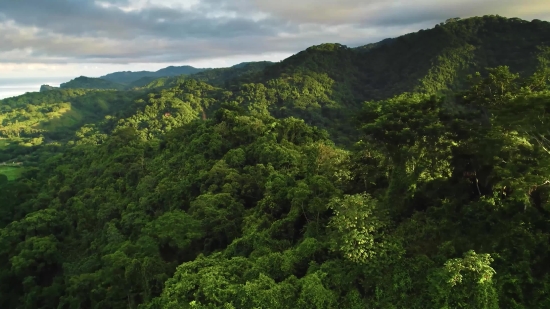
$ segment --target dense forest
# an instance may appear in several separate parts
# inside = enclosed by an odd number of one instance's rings
[[[136,88],[151,88],[160,83],[163,86],[166,80],[172,81],[184,76],[190,76],[194,79],[207,82],[214,85],[223,85],[227,86],[238,79],[239,84],[244,82],[245,76],[252,77],[253,73],[258,73],[273,63],[268,61],[262,61],[258,62],[244,62],[227,68],[207,69],[200,69],[189,66],[182,66],[178,67],[170,66],[154,72],[146,71],[130,72],[116,72],[108,74],[99,78],[93,78],[81,76],[60,85],[60,87],[54,87],[47,85],[42,85],[40,92],[59,89],[89,89],[136,90]]]
[[[419,308],[550,308],[550,126],[546,114],[550,109],[550,22],[486,16],[446,21],[433,28],[357,48],[334,44],[314,46],[278,63],[247,63],[230,68],[206,70],[186,76],[136,77],[134,87],[112,87],[113,81],[100,81],[105,87],[89,87],[87,77],[78,85],[0,100],[0,308],[135,308],[146,309],[169,308]]]
[[[99,78],[116,83],[126,85],[130,85],[135,82],[143,78],[155,78],[176,76],[183,75],[188,75],[201,72],[208,69],[196,68],[189,66],[170,66],[154,72],[148,71],[128,72],[130,71],[122,72],[116,72],[105,75]]]

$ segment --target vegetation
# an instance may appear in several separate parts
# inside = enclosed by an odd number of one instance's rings
[[[223,86],[227,87],[237,82],[243,83],[246,82],[253,82],[256,74],[262,72],[264,69],[273,64],[272,62],[264,61],[260,62],[247,62],[238,64],[229,68],[212,69],[190,75],[191,78],[218,86]]]
[[[74,79],[68,82],[60,84],[60,88],[65,89],[102,89],[121,90],[125,88],[124,85],[99,78],[91,78],[83,76]]]
[[[23,171],[23,169],[19,167],[15,166],[11,166],[7,164],[3,165],[0,165],[0,174],[4,175],[6,180],[14,180],[18,178],[21,174]],[[1,180],[0,180],[1,183],[3,181]]]
[[[546,113],[550,111],[550,49],[544,46],[550,23],[488,16],[461,20],[454,19],[430,29],[355,50],[338,44],[316,45],[280,63],[206,71],[194,77],[166,77],[130,91],[54,89],[0,101],[1,114],[0,165],[0,308],[417,308],[550,308],[550,135]],[[518,45],[524,57],[513,53]]]
[[[59,89],[59,87],[55,87],[47,85],[41,85],[40,90],[40,92],[44,92],[46,91]]]
[[[130,85],[139,80],[145,78],[155,78],[176,76],[183,75],[188,75],[204,71],[205,69],[195,68],[191,66],[182,66],[178,67],[170,66],[159,70],[155,72],[147,71],[131,72],[127,71],[125,72],[119,72],[111,73],[101,77],[101,79],[125,85]]]

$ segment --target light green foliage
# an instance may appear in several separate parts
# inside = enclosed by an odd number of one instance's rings
[[[430,94],[438,94],[439,92],[443,92],[449,88],[458,88],[457,85],[460,81],[460,77],[472,62],[475,55],[475,47],[469,44],[464,44],[464,46],[452,48],[442,51],[440,55],[435,60],[434,66],[430,69],[428,73],[424,78],[420,80],[420,85],[414,90]]]
[[[381,211],[377,201],[366,195],[346,195],[343,199],[337,198],[332,199],[329,207],[334,210],[334,216],[331,221],[331,226],[336,229],[339,235],[334,239],[336,248],[343,253],[344,257],[354,262],[361,263],[367,263],[377,255],[384,254],[384,247],[383,230],[388,226],[386,215]]]
[[[194,222],[192,218],[183,211],[176,210],[176,211],[167,212],[148,224],[145,228],[144,232],[154,238],[158,240],[159,244],[163,245],[168,244],[169,246],[181,249],[186,249],[192,240],[201,238],[202,235],[200,226],[198,222]]]
[[[444,119],[449,116],[444,108],[442,99],[416,94],[404,94],[382,102],[367,102],[358,117],[362,123],[360,128],[365,137],[363,147],[378,149],[385,158],[385,170],[389,183],[389,187],[384,198],[385,203],[394,215],[409,211],[404,205],[407,199],[414,196],[417,188],[437,179],[450,177],[452,172],[450,162],[452,152],[454,133],[448,129]]]
[[[18,178],[24,170],[24,168],[16,166],[12,166],[7,165],[3,166],[0,166],[0,174],[4,175],[7,179],[8,180],[14,180]]]
[[[498,303],[498,296],[492,279],[495,274],[494,270],[490,265],[493,260],[489,254],[477,254],[473,251],[469,251],[464,254],[464,258],[452,259],[446,262],[443,268],[436,273],[433,278],[434,289],[436,290],[434,297],[434,307],[441,308],[469,308],[492,309],[499,308]]]

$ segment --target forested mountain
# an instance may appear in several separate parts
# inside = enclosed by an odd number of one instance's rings
[[[208,82],[214,85],[225,85],[238,78],[242,79],[255,73],[259,72],[272,63],[267,61],[261,61],[259,62],[244,62],[227,68],[211,69],[199,69],[189,66],[170,66],[159,70],[155,72],[146,71],[132,72],[117,72],[108,74],[99,78],[93,78],[81,76],[70,81],[62,84],[58,87],[54,87],[47,85],[42,85],[40,89],[41,92],[59,89],[111,89],[120,90],[147,87],[149,84],[164,85],[164,81],[171,82],[178,79],[183,75],[190,76],[198,80]]]
[[[144,71],[132,72],[128,71],[111,73],[100,77],[102,79],[117,83],[126,85],[131,84],[136,81],[143,78],[155,78],[176,76],[183,75],[188,75],[196,73],[201,72],[208,69],[196,68],[189,66],[170,66],[154,72],[148,71]]]
[[[41,85],[40,90],[38,91],[43,92],[53,90],[59,89],[61,88],[53,86],[47,85]]]
[[[442,23],[433,28],[356,49],[333,43],[313,46],[279,63],[251,63],[184,76],[140,80],[132,90],[55,89],[0,101],[0,308],[282,308],[484,308],[550,308],[550,121],[550,68],[550,23],[487,16]]]
[[[327,75],[331,79],[347,86],[344,91],[352,91],[355,97],[362,99],[385,99],[400,93],[415,91],[427,93],[435,93],[448,90],[460,90],[467,75],[478,71],[484,73],[485,68],[507,65],[514,71],[529,74],[533,72],[536,62],[537,46],[550,45],[550,23],[537,20],[530,22],[515,18],[509,19],[497,16],[484,16],[439,24],[433,28],[357,48],[350,48],[337,44],[325,44],[312,47],[268,68],[259,78],[266,80],[282,76],[287,76],[300,72],[314,72]]]
[[[93,78],[81,76],[60,85],[60,89],[104,89],[117,90],[121,90],[125,88],[125,86],[121,84],[100,78]]]
[[[239,84],[250,82],[254,82],[257,74],[261,72],[266,68],[274,64],[273,62],[265,61],[258,62],[246,62],[238,64],[228,68],[222,68],[212,69],[190,75],[189,77],[197,80],[209,83],[213,85],[229,87],[230,85]]]
[[[116,83],[106,80],[99,78],[93,78],[81,76],[67,82],[61,84],[60,87],[56,87],[48,85],[41,85],[40,92],[43,92],[60,89],[77,89],[100,90],[122,90],[126,88],[126,86],[121,84]]]
[[[170,88],[179,83],[186,78],[208,83],[215,86],[226,87],[243,84],[250,82],[254,82],[258,74],[274,63],[267,61],[262,61],[258,62],[248,62],[235,65],[231,67],[223,68],[210,69],[197,73],[186,76],[166,76],[161,78],[147,77],[142,78],[134,82],[130,86],[130,88],[153,89]]]

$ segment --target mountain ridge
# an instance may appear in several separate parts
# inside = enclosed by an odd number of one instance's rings
[[[457,90],[455,83],[462,84],[467,76],[478,71],[484,72],[486,67],[495,67],[501,65],[509,65],[512,70],[528,74],[534,71],[536,47],[540,45],[550,46],[550,23],[546,21],[534,20],[530,22],[515,18],[508,19],[497,15],[488,15],[481,17],[475,17],[437,24],[434,28],[422,30],[397,37],[383,40],[368,47],[349,48],[340,44],[324,44],[313,46],[269,67],[264,74],[255,77],[264,81],[275,76],[298,70],[326,72],[335,80],[356,79],[353,86],[363,99],[384,99],[401,92],[411,92],[419,89],[433,93],[450,89]],[[444,70],[445,74],[429,73]],[[508,44],[515,40],[517,45]],[[523,56],[519,58],[520,48]]]
[[[534,20],[530,22],[517,19],[508,19],[498,16],[490,15],[441,23],[432,28],[380,41],[376,47],[362,48],[352,48],[336,43],[327,43],[310,47],[277,63],[263,62],[241,63],[228,68],[211,69],[191,75],[159,78],[145,77],[125,87],[129,90],[134,88],[140,91],[159,91],[176,86],[184,79],[191,78],[239,93],[245,84],[260,84],[267,87],[268,92],[277,92],[277,97],[267,93],[254,101],[238,98],[247,104],[263,102],[269,111],[281,117],[299,115],[311,124],[326,128],[335,124],[344,125],[343,119],[356,112],[362,101],[386,99],[404,92],[419,92],[435,94],[450,94],[467,86],[467,76],[478,71],[484,72],[485,67],[495,67],[501,65],[509,65],[513,71],[528,74],[534,70],[536,60],[534,56],[538,45],[550,45],[550,39],[547,34],[550,29],[550,23]],[[101,88],[116,88],[121,86],[102,83]],[[518,40],[518,45],[512,46],[506,43],[512,38]],[[276,84],[287,85],[288,89],[282,89]],[[522,57],[517,57],[517,49],[521,50]],[[344,126],[341,130],[350,131]],[[329,118],[334,116],[338,121]]]
[[[485,22],[489,26],[497,27],[500,22],[506,24],[505,20],[511,24],[526,28],[531,27],[535,32],[548,31],[548,22],[542,21],[536,19],[530,22],[515,18],[506,18],[496,15],[485,15],[487,16],[461,19],[453,18],[441,23],[430,29],[426,29],[393,38],[387,38],[380,41],[352,48],[346,48],[350,53],[344,57],[342,53],[338,57],[354,58],[345,67],[354,66],[363,72],[356,72],[352,75],[364,75],[356,82],[367,86],[354,86],[364,88],[371,95],[363,94],[363,97],[377,99],[386,98],[392,94],[421,88],[432,87],[431,91],[442,91],[456,83],[461,84],[468,73],[472,73],[485,67],[495,67],[508,61],[497,57],[494,61],[488,61],[494,51],[490,46],[486,49],[475,40],[462,35],[470,31],[479,31],[475,29]],[[227,68],[195,68],[191,66],[171,66],[154,71],[126,71],[110,73],[99,78],[122,84],[129,88],[135,86],[142,87],[156,78],[175,77],[182,75],[195,76],[205,81],[216,79],[215,84],[224,84],[229,77],[220,77],[224,75],[235,79],[240,73],[233,73],[230,69],[240,69],[252,63],[244,62]],[[440,56],[456,57],[457,63],[468,62],[470,58],[476,60],[473,67],[468,68],[466,63],[462,64],[464,73],[456,72],[462,70],[458,67],[454,69],[444,68],[450,75],[459,74],[459,81],[448,79],[444,81],[429,80],[429,70],[433,62]],[[266,73],[252,75],[249,71],[250,80],[257,79],[265,81],[269,78],[284,72],[283,66],[296,66],[301,60],[295,58],[301,55],[311,58],[315,53],[315,49],[326,47],[331,44],[322,44],[317,46],[313,46],[277,63],[271,63],[263,61],[254,63],[271,67]],[[424,50],[427,44],[439,48],[438,52],[435,48],[427,58],[421,55],[410,56],[406,54],[401,54],[400,50],[409,49],[408,54],[418,53]],[[417,76],[409,80],[408,76],[387,75],[392,69],[402,75],[406,72],[416,72]],[[537,37],[532,34],[517,37],[519,42],[529,45],[529,37]],[[399,61],[389,62],[389,66],[384,66],[387,62],[386,58],[399,59],[404,57],[415,59],[411,61]],[[512,62],[508,63],[515,71],[522,67],[521,60],[519,66]],[[419,41],[420,46],[408,46],[409,42]],[[540,43],[550,45],[550,39],[546,38]],[[461,26],[471,29],[459,33]],[[368,89],[368,84],[376,84],[375,88]],[[215,70],[211,77],[207,77],[210,70]],[[397,89],[383,89],[391,85]],[[419,79],[424,79],[424,83],[416,83]],[[532,49],[526,52],[532,54],[536,51]],[[428,38],[428,42],[421,42],[424,38]],[[387,56],[385,52],[391,52],[392,56]],[[487,50],[492,54],[483,55]],[[495,28],[487,31],[500,31]],[[512,54],[508,51],[499,54]],[[437,40],[429,40],[437,36]],[[447,52],[447,56],[440,54]],[[132,83],[142,80],[134,85]],[[308,52],[309,56],[303,54]],[[423,65],[422,69],[417,67]],[[224,71],[222,75],[220,69]]]
[[[110,73],[99,77],[99,78],[113,82],[124,84],[130,84],[142,78],[147,77],[167,77],[183,75],[188,75],[204,71],[209,69],[203,68],[195,68],[191,66],[185,65],[183,66],[170,66],[160,69],[156,71],[123,71]]]

